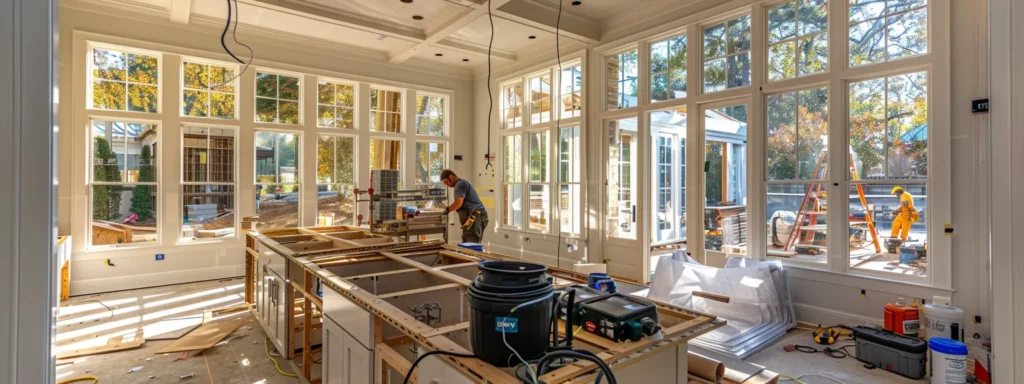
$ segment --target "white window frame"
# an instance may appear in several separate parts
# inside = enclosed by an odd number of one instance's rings
[[[601,121],[636,117],[644,130],[648,111],[686,104],[691,114],[696,114],[700,106],[748,99],[750,104],[748,127],[753,133],[764,127],[766,95],[823,84],[828,84],[829,148],[843,148],[848,144],[846,103],[849,82],[925,69],[929,70],[929,150],[932,158],[949,157],[950,153],[950,7],[949,2],[929,1],[927,6],[928,22],[928,50],[926,54],[850,68],[848,50],[849,22],[848,1],[828,5],[828,71],[796,78],[767,82],[767,6],[779,2],[767,0],[735,5],[734,9],[723,11],[717,9],[700,12],[594,47],[594,57],[602,62],[608,57],[639,46],[640,51],[648,50],[650,42],[672,33],[686,32],[691,39],[698,35],[701,44],[688,44],[688,84],[699,84],[701,92],[688,92],[688,99],[649,104],[644,95],[649,90],[650,72],[644,56],[640,57],[640,106],[622,110],[610,108],[602,101],[602,111],[594,116]],[[848,240],[840,236],[829,236],[829,263],[824,266],[809,266],[786,261],[800,278],[845,284],[863,284],[866,278],[895,290],[899,287],[922,288],[935,294],[949,294],[952,286],[950,237],[940,235],[943,224],[951,222],[951,176],[949,163],[934,161],[929,164],[928,197],[929,265],[926,278],[911,278],[890,274],[871,274],[849,268]],[[727,89],[712,93],[703,93],[703,26],[729,20],[745,14],[751,16],[751,86]],[[748,222],[766,222],[764,166],[750,161],[748,165]],[[748,258],[763,259],[767,235],[765,225],[748,226]],[[833,205],[829,212],[828,222],[833,233],[847,231],[849,207]],[[850,186],[843,168],[829,170],[829,193],[833,195],[848,193]],[[762,134],[751,135],[747,148],[747,159],[764,159],[765,140]],[[845,151],[829,150],[829,163],[833,168],[842,165]],[[593,92],[598,97],[605,97],[606,72],[600,69],[591,79],[603,85],[601,92]],[[636,263],[616,260],[616,255],[602,254],[610,265]],[[649,148],[644,144],[643,169],[649,169]],[[696,124],[688,124],[690,142],[696,137]],[[641,211],[649,210],[650,193],[641,196],[645,204]],[[691,181],[700,175],[695,167],[688,167]],[[643,254],[650,257],[650,250],[643,244]],[[702,159],[689,157],[688,165]],[[647,282],[647,276],[631,276]],[[696,151],[689,150],[687,156],[696,156]],[[597,220],[603,227],[606,220]]]
[[[99,112],[106,111],[144,114],[151,116],[160,115],[163,111],[163,106],[164,98],[162,94],[164,73],[163,68],[164,58],[164,54],[160,52],[89,41],[87,55],[88,67],[86,71],[86,75],[88,79],[88,83],[86,87],[86,109]],[[93,80],[120,82],[120,81],[97,79],[93,77],[93,71],[95,63],[94,58],[95,49],[110,50],[122,52],[126,55],[126,61],[128,53],[156,57],[157,61],[157,93],[156,91],[157,98],[156,111],[152,112],[140,111],[132,111],[127,108],[130,101],[128,93],[126,93],[126,110],[115,110],[98,108],[93,105]],[[126,62],[126,77],[124,82],[126,85],[126,90],[128,85],[133,84],[153,86],[153,84],[134,83],[127,80],[127,64]]]
[[[305,76],[301,74],[265,68],[256,68],[253,80],[253,120],[255,125],[264,125],[292,127],[304,125],[304,105],[303,101],[305,94]],[[277,89],[277,93],[276,97],[259,96],[256,90],[256,84],[259,80],[260,74],[277,76],[278,80]],[[288,77],[297,79],[298,83],[298,100],[281,99],[280,92],[281,77]],[[258,102],[260,99],[271,100],[275,101],[275,121],[267,122],[258,120]],[[296,102],[298,106],[297,122],[293,123],[284,123],[280,121],[280,104],[282,101],[289,102]]]
[[[181,64],[178,69],[180,79],[177,92],[178,98],[177,102],[180,106],[178,113],[179,117],[186,119],[192,118],[203,119],[212,119],[222,121],[233,121],[240,120],[240,96],[241,80],[244,76],[239,76],[240,69],[238,65],[224,62],[188,56],[190,57],[181,57]],[[184,91],[188,90],[204,92],[212,96],[213,93],[228,94],[228,92],[214,91],[212,87],[205,89],[185,88],[184,68],[185,63],[190,63],[211,66],[217,66],[225,68],[232,69],[237,77],[230,82],[234,82],[234,92],[230,94],[234,95],[233,112],[232,117],[216,117],[209,114],[205,116],[193,116],[185,114],[184,107]],[[212,102],[208,105],[208,109],[212,110]],[[210,86],[217,84],[208,84]]]
[[[429,136],[420,136],[415,142],[416,146],[422,144],[426,145],[433,144],[438,144],[443,146],[440,152],[443,159],[443,169],[448,169],[449,163],[450,142],[439,137],[439,140],[425,139]],[[415,168],[414,172],[418,172],[420,166],[419,161],[420,161],[418,148],[413,147],[413,151],[417,154],[413,162]],[[433,185],[441,185],[441,181],[440,179],[435,183],[429,181],[426,183],[421,183],[418,178],[418,174],[414,174],[413,177],[416,178],[416,186]],[[427,171],[427,178],[430,179],[430,169],[429,164],[424,167]]]
[[[240,237],[239,230],[240,215],[239,210],[240,206],[239,202],[238,177],[240,153],[239,140],[239,129],[235,127],[183,124],[179,133],[180,140],[179,145],[179,189],[183,199],[185,186],[231,186],[233,190],[234,216],[233,225],[235,232],[230,236],[207,238],[194,237],[190,239],[183,237],[184,229],[184,202],[179,198],[178,205],[178,233],[177,240],[178,244],[190,244],[214,242],[232,241]],[[223,182],[186,182],[184,175],[184,137],[189,128],[198,128],[205,129],[208,140],[211,135],[209,129],[219,129],[232,131],[233,145],[233,181],[229,183]],[[208,167],[207,174],[212,171]],[[206,148],[209,149],[209,141]]]
[[[851,0],[838,4],[843,6],[846,17],[846,31],[842,36],[847,37],[845,45],[849,51],[849,32],[851,28],[858,24],[867,23],[881,19],[884,27],[883,40],[883,59],[879,62],[862,64],[858,66],[853,66],[848,54],[843,57],[845,65],[851,68],[863,67],[896,61],[911,58],[929,55],[933,52],[933,42],[931,28],[935,25],[932,21],[933,3],[940,2],[944,0],[928,0],[925,6],[921,6],[887,15],[884,10],[880,16],[860,21],[855,24],[851,23],[849,12]],[[889,18],[907,14],[907,13],[924,9],[926,13],[926,23],[928,30],[928,36],[926,39],[926,52],[921,54],[890,59],[888,50],[889,46],[888,32],[889,22]]]
[[[688,68],[690,60],[689,53],[689,45],[692,43],[686,31],[652,41],[648,44],[647,55],[648,64],[646,70],[651,72],[650,75],[651,81],[648,82],[648,95],[653,94],[653,89],[654,83],[653,78],[660,74],[670,76],[673,71],[681,71],[686,73],[685,79],[687,80],[686,85],[685,96],[678,98],[671,97],[665,100],[657,100],[659,101],[649,100],[650,104],[661,102],[686,99],[689,95],[691,91],[691,85],[688,81]],[[681,37],[685,39],[687,48],[687,55],[682,67],[673,67],[667,63],[665,70],[660,72],[653,72],[650,62],[651,63],[654,53],[651,47],[656,44],[664,42],[668,44],[670,40]],[[668,92],[672,92],[670,79],[666,85]],[[666,61],[670,61],[669,57],[666,57]]]
[[[498,99],[498,105],[499,117],[498,122],[499,130],[521,129],[526,122],[527,114],[527,110],[526,93],[528,89],[523,78],[519,78],[514,81],[500,83],[499,89],[501,93]],[[516,89],[517,87],[522,90],[522,95],[517,98],[518,103],[514,105],[510,105],[505,97],[508,88]],[[508,126],[509,121],[508,114],[510,111],[514,111],[518,106],[520,113],[518,121],[514,118],[511,119],[512,127]]]
[[[305,146],[303,142],[306,132],[295,130],[288,130],[261,128],[256,128],[252,137],[253,141],[251,142],[253,150],[253,179],[254,185],[264,184],[265,185],[296,185],[298,198],[297,217],[297,226],[303,226],[304,208],[307,203],[303,197],[303,185],[308,184],[303,182],[308,176],[303,168],[304,160],[303,151],[305,151]],[[258,163],[258,153],[255,149],[256,145],[256,134],[266,132],[273,133],[277,135],[286,134],[295,135],[296,145],[296,155],[297,159],[296,170],[298,174],[294,183],[286,183],[276,180],[272,183],[262,183],[257,180],[258,174],[257,161]],[[280,178],[280,170],[277,170],[275,177]],[[280,167],[279,160],[276,166]],[[276,151],[280,147],[274,147]],[[255,200],[258,205],[258,198]],[[269,193],[265,191],[262,193]]]
[[[439,97],[443,102],[441,114],[442,124],[442,134],[438,135],[420,134],[416,125],[415,120],[421,116],[418,113],[412,112],[413,118],[413,126],[412,133],[417,137],[432,141],[441,140],[450,136],[449,126],[450,110],[450,99],[447,95],[438,93],[414,90],[413,95],[416,104],[420,96]],[[426,118],[425,114],[423,117]]]
[[[85,242],[85,250],[90,251],[117,249],[158,247],[162,245],[163,237],[163,226],[161,222],[164,213],[161,208],[163,207],[160,180],[162,176],[161,166],[163,159],[163,150],[158,150],[156,156],[156,182],[98,182],[94,181],[94,171],[93,160],[94,152],[92,131],[93,127],[92,122],[97,120],[113,122],[152,124],[157,126],[158,144],[162,141],[161,136],[164,129],[160,122],[151,120],[130,119],[96,115],[87,115],[88,123],[86,129],[87,152],[86,183],[88,204],[86,214],[86,231],[90,240]],[[93,239],[93,186],[112,185],[120,186],[149,185],[154,187],[156,191],[155,209],[157,213],[156,226],[157,237],[155,241],[144,243],[111,244],[103,245],[93,245],[91,239]]]
[[[330,137],[336,140],[338,139],[345,138],[353,140],[353,152],[352,150],[353,166],[352,173],[353,187],[357,188],[359,184],[359,149],[359,136],[354,134],[338,133],[332,128],[327,128],[333,131],[318,131],[316,135],[318,140],[322,137]],[[316,226],[319,226],[319,187],[322,185],[339,185],[343,183],[320,183],[318,179],[318,175],[313,174],[313,179],[316,189],[316,199],[315,210],[317,219]],[[353,201],[354,208],[352,222],[335,222],[334,225],[355,225],[358,219],[359,209],[358,204]],[[315,163],[319,166],[319,152],[317,147]],[[354,201],[358,197],[354,194],[353,199]],[[336,165],[336,159],[331,163]],[[319,147],[319,142],[316,146]],[[337,145],[335,140],[335,146]]]
[[[582,149],[585,145],[582,139],[582,127],[578,125],[563,125],[556,128],[555,146],[554,151],[557,157],[552,163],[554,163],[554,193],[559,202],[552,204],[558,207],[557,211],[552,208],[554,218],[550,221],[557,222],[557,229],[562,236],[580,236],[584,230],[584,215],[585,211],[581,197],[577,196],[574,200],[570,194],[568,208],[561,204],[562,187],[568,186],[576,189],[578,195],[583,195],[582,175],[584,168]],[[575,130],[574,136],[570,136],[570,147],[567,153],[569,159],[563,160],[562,130]],[[562,163],[568,163],[570,177],[574,176],[575,181],[563,179],[561,169]],[[563,222],[566,218],[562,214],[563,210],[568,212],[569,225],[563,228]],[[577,209],[574,216],[574,204]],[[574,225],[578,230],[574,229]]]
[[[368,104],[367,108],[369,120],[367,122],[367,130],[374,135],[401,135],[405,136],[409,134],[415,135],[415,131],[410,132],[410,124],[405,117],[409,115],[408,106],[408,99],[410,92],[406,92],[406,89],[376,84],[370,84],[369,91],[371,95],[377,90],[381,90],[387,93],[393,92],[399,94],[399,100],[397,106],[398,112],[377,109],[373,109],[374,105],[368,96]],[[399,124],[397,132],[391,132],[384,130],[373,128],[373,121],[377,112],[385,114],[383,116],[390,116],[397,115]],[[380,101],[378,99],[378,107]]]
[[[352,107],[338,106],[336,102],[334,105],[322,104],[319,101],[319,97],[315,98],[316,104],[316,108],[315,112],[316,116],[315,126],[319,129],[342,130],[359,130],[360,109],[359,84],[355,82],[322,77],[316,78],[316,88],[315,92],[318,97],[320,82],[325,82],[333,87],[342,86],[347,86],[352,87],[353,99]],[[352,109],[352,127],[336,127],[324,126],[320,124],[319,111],[319,107],[331,107],[334,111],[336,117],[339,110],[346,109]]]
[[[753,64],[756,59],[753,52],[756,36],[754,21],[754,15],[748,9],[744,9],[740,12],[736,12],[728,13],[707,21],[699,25],[699,34],[700,42],[698,51],[700,60],[699,72],[700,88],[700,94],[705,95],[709,95],[732,90],[740,90],[749,88],[753,85],[755,68]],[[732,53],[728,51],[729,22],[744,17],[749,17],[751,25],[751,35],[750,48],[746,50]],[[748,54],[751,66],[750,71],[750,84],[736,87],[729,87],[729,69],[728,58],[732,56],[738,56],[744,54]],[[708,61],[723,59],[725,63],[725,81],[724,88],[719,90],[707,90],[704,83],[705,69]],[[723,25],[724,29],[723,39],[724,45],[723,49],[725,53],[720,56],[707,57],[704,53],[705,35],[705,30],[718,25]]]

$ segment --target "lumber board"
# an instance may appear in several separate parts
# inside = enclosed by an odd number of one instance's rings
[[[233,320],[224,320],[206,323],[201,326],[187,335],[164,347],[157,351],[158,354],[176,352],[203,350],[211,347],[230,334],[246,322],[246,319],[237,319]]]
[[[140,327],[133,335],[117,336],[109,338],[106,344],[99,346],[68,351],[57,354],[56,358],[57,360],[86,356],[125,350],[139,348],[144,344],[145,340],[143,337],[143,331]]]
[[[384,364],[376,364],[381,367],[382,377],[381,383],[389,383],[390,375],[389,368],[395,370],[402,377],[408,376],[411,368],[411,362],[403,357],[389,345],[385,344],[376,344],[376,359]],[[412,371],[409,383],[418,383],[416,372]]]

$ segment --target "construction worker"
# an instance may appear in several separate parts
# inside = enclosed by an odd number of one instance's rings
[[[898,234],[900,239],[905,242],[907,240],[911,225],[919,220],[919,212],[914,208],[913,196],[907,192],[900,186],[896,186],[892,189],[891,193],[897,197],[900,203],[898,208],[892,212],[894,218],[892,226],[891,238],[896,238]]]
[[[452,211],[457,212],[463,231],[462,242],[481,243],[485,229],[489,222],[487,213],[476,191],[468,181],[460,178],[452,170],[446,169],[441,172],[441,179],[445,186],[454,189],[454,202],[445,208],[445,215]]]

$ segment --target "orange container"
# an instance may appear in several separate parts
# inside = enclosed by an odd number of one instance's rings
[[[912,337],[917,337],[919,332],[920,324],[919,309],[915,306],[907,306],[901,297],[896,303],[889,303],[885,305],[884,324],[884,328],[891,331],[896,334]]]

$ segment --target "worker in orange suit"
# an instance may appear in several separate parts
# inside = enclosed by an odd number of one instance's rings
[[[905,242],[907,240],[911,225],[919,220],[919,212],[914,208],[913,196],[907,192],[900,186],[895,186],[890,192],[899,199],[899,207],[892,213],[894,217],[891,234],[892,239],[898,236]]]

